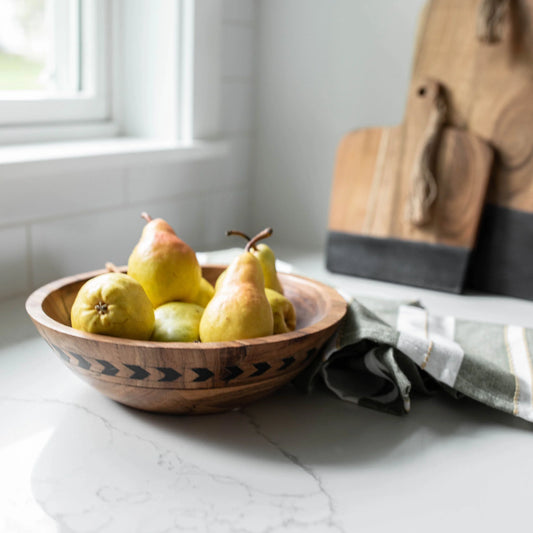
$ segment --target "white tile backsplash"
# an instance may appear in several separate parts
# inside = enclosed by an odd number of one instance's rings
[[[235,81],[227,80],[222,84],[221,107],[221,118],[224,131],[237,134],[251,131],[253,127],[252,93],[250,89],[249,83],[237,80]]]
[[[131,249],[135,243],[138,235],[142,228],[142,221],[137,209],[118,209],[110,211],[87,215],[75,216],[32,225],[31,230],[32,256],[34,265],[39,265],[33,271],[32,285],[36,287],[60,277],[96,269],[104,268],[106,262],[110,261],[118,265],[125,264]]]
[[[223,79],[251,80],[254,72],[254,60],[254,31],[253,27],[247,25],[225,24],[222,30],[222,71]]]
[[[203,196],[189,196],[184,198],[153,202],[147,205],[147,212],[154,218],[159,217],[164,219],[171,225],[178,236],[196,250],[200,248],[204,242],[205,226],[205,220],[210,215],[206,211],[205,204],[205,200]]]
[[[257,0],[224,0],[223,11],[223,20],[229,22],[240,22],[251,23],[254,21],[257,7]]]
[[[7,298],[22,293],[27,292],[29,288],[29,261],[27,251],[27,232],[25,226],[17,226],[12,228],[6,228],[0,231],[0,248],[3,252],[0,256],[0,298]]]
[[[248,186],[244,186],[238,189],[220,192],[209,197],[206,204],[206,212],[210,214],[206,220],[206,237],[207,249],[216,249],[241,245],[237,236],[227,237],[226,231],[232,229],[248,232],[248,216],[249,194]]]
[[[2,184],[2,193],[0,197],[0,225],[4,224],[70,214],[75,214],[81,211],[90,211],[123,204],[124,200],[124,170],[110,169],[104,172],[85,172],[63,175],[48,175],[29,177],[21,177],[6,179]]]
[[[249,135],[241,137],[237,137],[232,140],[231,147],[231,157],[228,158],[223,168],[225,183],[226,187],[234,186],[241,187],[246,186],[249,180],[252,152],[252,139]]]
[[[164,199],[174,196],[183,198],[200,194],[208,194],[212,191],[232,187],[246,180],[247,176],[242,174],[242,159],[248,156],[242,152],[242,141],[238,139],[228,139],[229,153],[223,158],[147,167],[137,167],[129,170],[128,175],[126,196],[129,204],[140,204],[149,200]],[[239,173],[235,171],[236,167],[240,167]]]
[[[127,198],[129,203],[141,204],[148,201],[167,198],[171,196],[184,196],[209,190],[213,172],[213,165],[221,163],[210,161],[191,161],[178,164],[169,164],[154,166],[143,166],[132,168],[128,171],[127,190]]]

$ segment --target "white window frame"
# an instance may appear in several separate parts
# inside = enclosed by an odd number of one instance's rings
[[[2,92],[0,100],[0,126],[9,126],[32,125],[104,120],[110,117],[106,52],[109,48],[109,14],[110,5],[108,0],[93,0],[81,3],[83,21],[82,44],[83,56],[81,76],[85,79],[86,88],[78,93],[66,95],[53,95],[43,92]],[[59,22],[58,26],[72,28],[67,18],[78,18],[78,3],[71,0],[58,0],[56,12],[53,17]],[[74,52],[67,47],[70,43],[68,32],[62,33],[57,32],[55,36],[57,54],[68,54]],[[64,57],[65,62],[69,59]]]
[[[103,118],[62,122],[0,127],[0,167],[3,163],[13,170],[19,162],[25,170],[42,160],[79,159],[98,157],[99,147],[103,147],[103,160],[109,162],[111,155],[116,152],[117,156],[129,154],[134,158],[146,151],[152,150],[168,159],[171,151],[179,151],[185,148],[197,158],[202,151],[197,148],[210,140],[212,152],[219,154],[225,150],[220,143],[215,147],[212,141],[219,140],[220,62],[222,11],[222,0],[158,0],[158,10],[154,10],[154,3],[146,0],[97,0],[105,7],[106,3],[113,22],[107,30],[107,44],[112,67],[103,63],[100,67],[107,75],[104,93],[111,94]],[[130,40],[142,23],[142,28],[152,28],[142,46],[155,54],[162,49],[160,39],[165,43],[165,56],[150,73],[150,78],[138,76],[138,72],[128,67],[135,58],[135,47]],[[44,142],[51,145],[50,156],[46,157],[46,147],[33,145]],[[62,151],[61,144],[68,140],[68,149]],[[164,28],[157,27],[158,21],[163,23]],[[80,139],[79,147],[72,143]]]

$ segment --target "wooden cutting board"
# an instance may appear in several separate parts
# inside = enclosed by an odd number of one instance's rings
[[[438,193],[429,211],[428,220],[422,224],[413,222],[410,209],[420,157],[428,138],[428,129],[433,126],[438,99],[443,93],[443,86],[430,79],[422,79],[410,89],[406,118],[400,126],[357,130],[345,136],[339,146],[336,161],[330,206],[327,253],[328,267],[332,271],[456,292],[461,292],[471,250],[475,241],[493,158],[492,149],[477,136],[461,129],[445,126],[439,133],[432,168]]]
[[[529,267],[533,260],[528,254],[533,236],[533,0],[429,0],[421,17],[414,59],[411,87],[416,87],[419,77],[429,76],[442,81],[446,85],[449,95],[449,124],[478,134],[493,146],[497,155],[487,195],[487,203],[467,283],[469,287],[515,296],[533,298],[533,269]],[[479,37],[479,28],[493,30],[495,38],[489,43]],[[491,13],[491,7],[501,11]]]
[[[501,23],[501,33],[498,41],[488,44],[478,38],[476,30],[485,0],[430,0],[422,14],[415,52],[411,86],[416,86],[419,78],[428,76],[442,81],[449,90],[449,124],[468,129],[489,141],[498,153],[499,157],[488,192],[488,201],[516,209],[533,211],[533,105],[533,24],[533,0],[507,0]]]

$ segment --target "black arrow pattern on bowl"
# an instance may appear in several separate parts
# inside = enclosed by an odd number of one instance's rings
[[[281,371],[286,369],[295,362],[295,358],[292,356],[290,356],[282,359],[283,363],[278,369],[278,371]]]
[[[77,359],[79,367],[85,369],[85,370],[89,370],[91,366],[90,362],[88,361],[82,356],[73,352],[68,353],[76,359]]]
[[[150,373],[145,369],[137,365],[128,364],[124,364],[126,367],[133,371],[133,373],[130,377],[130,379],[141,380],[145,379],[150,376]]]
[[[179,373],[179,372],[172,368],[166,367],[157,367],[158,370],[164,374],[164,377],[163,377],[157,381],[162,382],[171,382],[176,380],[183,375]]]
[[[199,376],[192,381],[197,382],[202,382],[207,380],[214,376],[214,373],[209,370],[210,369],[204,368],[192,368],[192,370]]]
[[[227,366],[229,367],[225,367],[222,378],[224,382],[228,382],[234,379],[243,373],[243,370],[238,366]]]
[[[97,359],[96,361],[102,365],[104,367],[101,373],[105,375],[111,376],[115,376],[119,371],[119,369],[109,362],[105,360]]]
[[[259,363],[254,363],[253,366],[257,369],[254,373],[249,376],[251,377],[256,377],[261,375],[267,371],[271,368],[271,365],[267,362],[261,362]]]
[[[62,350],[58,347],[48,341],[47,342],[52,349],[56,351],[63,360],[70,364],[71,361],[69,356]]]
[[[67,352],[47,340],[52,349],[56,351],[63,360],[76,367],[99,374],[114,377],[127,377],[120,375],[120,368],[106,360],[89,358],[73,352]],[[123,363],[121,364],[132,372],[127,378],[140,381],[150,378],[154,374],[147,369],[138,365]],[[184,376],[172,367],[152,367],[158,371],[163,375],[156,381],[163,382],[173,382]],[[228,382],[233,380],[245,373],[244,369],[237,365],[224,367],[221,377],[223,381]],[[216,376],[215,373],[209,369],[204,367],[197,367],[190,369],[198,376],[192,381],[197,382],[204,382]],[[262,375],[272,369],[271,363],[265,362],[253,363],[255,370],[249,377],[257,377]],[[282,364],[275,370],[280,371],[285,370],[297,361],[294,356],[282,358]],[[313,348],[306,352],[305,360],[307,360],[316,354],[317,350]],[[102,368],[97,368],[94,363],[98,363]]]

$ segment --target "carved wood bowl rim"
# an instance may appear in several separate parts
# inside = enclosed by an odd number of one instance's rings
[[[41,335],[71,369],[93,384],[102,379],[109,384],[122,380],[126,387],[148,384],[148,380],[140,381],[139,351],[147,356],[146,367],[150,372],[150,355],[158,356],[159,366],[154,367],[164,371],[167,357],[183,354],[183,361],[190,361],[199,356],[214,362],[208,379],[185,377],[179,366],[175,367],[181,376],[179,390],[191,390],[238,386],[245,387],[252,386],[254,382],[261,382],[264,388],[276,369],[275,379],[283,378],[285,374],[292,379],[310,363],[319,348],[336,330],[346,313],[347,305],[345,300],[334,288],[313,279],[295,274],[280,273],[280,279],[291,290],[304,294],[306,286],[312,288],[310,294],[319,293],[324,309],[317,320],[292,332],[265,337],[227,342],[193,343],[142,341],[81,332],[51,317],[42,306],[55,291],[68,291],[68,286],[80,284],[106,270],[96,270],[62,278],[47,284],[34,291],[26,300],[26,309]],[[107,348],[112,352],[107,362],[112,366],[118,366],[114,357],[121,357],[121,364],[129,368],[130,380],[125,380],[120,373],[106,372],[107,367],[99,367],[100,375],[91,375],[80,361],[84,361],[75,350],[76,343],[82,343],[87,350],[94,350],[98,354],[92,358],[103,365],[107,364],[98,355],[100,349],[105,353]],[[163,378],[156,380],[154,376],[150,386],[159,389],[178,390],[178,382],[160,374]],[[219,275],[227,265],[205,265],[203,269],[204,274]],[[221,375],[223,369],[227,373],[227,368],[237,370],[229,379]],[[265,365],[275,365],[277,367],[263,374]],[[87,362],[91,359],[80,349]],[[139,368],[137,375],[131,375],[135,368]],[[218,376],[213,376],[214,368],[218,369]],[[128,358],[133,349],[139,350]]]

